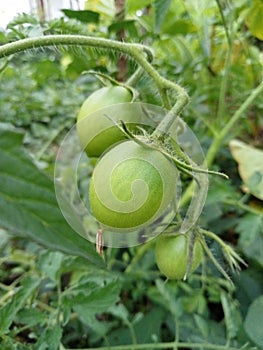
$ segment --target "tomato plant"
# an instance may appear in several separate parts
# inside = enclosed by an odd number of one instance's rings
[[[117,86],[109,86],[101,88],[90,95],[83,103],[79,111],[77,118],[77,131],[80,142],[89,157],[98,157],[109,147],[113,144],[126,138],[125,136],[117,126],[114,126],[114,122],[118,122],[115,115],[108,116],[105,114],[104,107],[105,107],[117,104],[131,102],[133,98],[132,91],[124,87],[116,85]],[[101,111],[98,113],[93,113],[97,111]]]
[[[128,140],[117,145],[107,152],[98,162],[94,170],[90,185],[90,204],[92,212],[98,221],[104,225],[113,228],[131,229],[143,225],[148,225],[158,219],[166,209],[174,196],[176,187],[177,170],[173,164],[163,155],[160,152],[138,144],[132,140]]]
[[[162,234],[157,240],[155,249],[156,263],[160,270],[167,278],[172,279],[183,279],[187,271],[187,265],[189,253],[189,238],[187,234],[169,235]],[[191,262],[190,273],[194,272],[198,267],[202,260],[203,254],[203,249],[201,244],[197,239],[194,243]]]
[[[258,14],[263,12],[260,0],[230,2],[202,0],[198,2],[177,0],[149,1],[134,0],[101,2],[90,0],[85,2],[85,11],[63,11],[69,18],[47,23],[25,15],[14,19],[5,32],[0,32],[0,97],[0,237],[1,262],[0,271],[0,349],[66,349],[79,348],[120,350],[134,348],[237,350],[262,348],[262,298],[263,292],[262,265],[262,204],[255,189],[260,183],[261,167],[255,167],[254,157],[241,156],[242,167],[251,169],[248,185],[242,184],[238,168],[228,148],[228,143],[234,137],[261,148],[262,122],[262,81],[261,28]],[[83,138],[83,148],[88,144],[88,155],[102,158],[90,160],[79,156],[74,123],[80,101],[98,86],[83,73],[92,69],[103,72],[124,83],[119,90],[109,86],[105,89],[118,92],[103,96],[104,88],[97,91],[98,95],[85,111],[76,128]],[[163,125],[154,125],[148,130],[134,115],[126,120],[120,108],[115,115],[113,106],[135,105],[131,93],[122,89],[127,85],[137,89],[141,102],[164,107]],[[156,260],[169,282],[160,278],[154,254],[154,240],[135,246],[126,244],[133,235],[141,244],[159,222],[158,215],[162,218],[160,229],[167,218],[166,207],[181,182],[181,199],[176,197],[178,208],[164,234],[156,239]],[[179,124],[173,124],[176,114],[180,117],[204,147],[205,155],[199,159],[194,142],[190,141]],[[226,172],[232,181],[210,177],[205,167],[200,169],[205,157],[209,168]],[[95,224],[82,199],[87,197],[91,180],[90,201],[99,222]],[[54,192],[54,183],[49,177],[60,161],[61,171],[55,182],[62,192]],[[193,271],[202,259],[202,275],[197,274],[186,281],[177,281]],[[210,186],[203,210],[201,197],[205,200],[203,175],[209,177]],[[184,223],[195,223],[198,215],[199,224],[192,233]],[[134,149],[126,148],[132,141],[142,156],[138,158]],[[61,146],[61,139],[69,140],[67,151]],[[122,244],[108,243],[112,237],[120,239]],[[172,137],[176,129],[175,145],[164,137]],[[69,129],[74,137],[63,138]],[[134,133],[130,123],[140,126]],[[239,254],[248,260],[249,266],[245,265]],[[119,120],[123,120],[122,128],[115,127]],[[20,128],[18,133],[7,121]],[[146,109],[147,117],[156,117]],[[172,186],[170,173],[175,172]],[[174,235],[167,232],[187,232]],[[183,85],[191,97],[190,102]],[[150,138],[142,140],[146,133]]]

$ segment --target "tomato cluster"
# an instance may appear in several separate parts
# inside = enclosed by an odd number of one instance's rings
[[[80,109],[77,120],[77,131],[80,143],[89,157],[100,157],[95,167],[90,183],[89,195],[90,207],[93,215],[103,228],[112,230],[133,231],[139,228],[144,228],[157,221],[165,211],[174,198],[177,179],[177,170],[173,163],[159,151],[128,139],[126,134],[121,130],[120,125],[119,115],[108,116],[106,107],[124,103],[132,103],[133,97],[131,91],[123,86],[111,86],[102,88],[89,96]],[[188,245],[186,235],[170,236],[161,235],[156,244],[156,261],[161,272],[170,279],[182,279],[185,275],[187,267]],[[191,267],[189,273],[193,272],[199,266],[202,256],[202,246],[197,242],[194,247]],[[133,120],[124,120],[128,124],[136,123],[136,116],[133,116]]]
[[[128,108],[127,104],[131,102],[133,97],[130,91],[123,86],[112,86],[101,88],[89,96],[80,109],[77,120],[77,130],[80,143],[89,157],[101,157],[95,167],[90,185],[90,207],[95,218],[104,226],[112,230],[117,229],[132,230],[149,225],[159,218],[171,202],[173,196],[177,171],[175,167],[161,152],[139,144],[132,140],[127,140],[125,134],[118,125],[120,116],[113,114],[108,117],[109,106],[124,104],[123,118],[128,125],[137,120],[136,114],[131,116],[124,110]]]

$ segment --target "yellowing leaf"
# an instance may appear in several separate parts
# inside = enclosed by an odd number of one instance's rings
[[[263,151],[257,149],[242,142],[238,140],[232,140],[229,145],[231,153],[238,164],[239,174],[243,181],[245,186],[244,190],[252,194],[259,199],[263,200]]]
[[[246,20],[246,24],[248,27],[253,36],[261,40],[263,40],[263,19],[262,21],[263,15],[263,2],[260,0],[254,0],[252,6],[247,15]]]
[[[114,0],[89,0],[85,2],[85,10],[88,10],[99,13],[103,18],[111,19],[114,18],[116,9],[115,10],[115,5]]]

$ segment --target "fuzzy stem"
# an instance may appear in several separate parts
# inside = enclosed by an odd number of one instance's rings
[[[139,55],[136,51],[133,56],[137,62],[147,73],[155,82],[157,86],[163,102],[164,107],[171,111],[166,116],[160,123],[160,125],[156,128],[158,133],[158,129],[164,132],[168,131],[178,114],[180,114],[189,101],[189,97],[185,89],[179,85],[171,81],[166,79],[160,75],[156,69],[149,63],[143,55]],[[177,94],[177,101],[173,107],[171,107],[167,94],[167,90],[174,90]]]
[[[140,79],[143,74],[143,70],[140,66],[133,74],[132,76],[128,78],[125,84],[126,85],[133,87],[135,86]]]
[[[164,78],[160,76],[160,75],[153,66],[149,63],[145,57],[138,52],[134,52],[133,56],[136,61],[144,70],[155,82],[159,91],[163,104],[165,108],[170,109],[170,105],[169,101],[167,97],[166,90],[167,87],[166,84],[169,81]]]
[[[152,61],[153,57],[152,50],[146,46],[138,44],[130,44],[102,38],[86,36],[82,35],[46,35],[46,36],[30,38],[23,39],[10,43],[0,46],[0,58],[14,54],[23,51],[30,49],[33,49],[45,46],[68,45],[84,46],[88,46],[98,48],[110,49],[133,56],[133,50],[138,51],[142,54],[142,52],[146,53],[149,61]]]
[[[42,37],[28,38],[24,39],[0,46],[0,58],[4,57],[23,51],[30,49],[34,49],[39,47],[65,45],[88,46],[98,48],[109,49],[126,54],[133,58],[137,63],[154,81],[157,86],[165,108],[170,109],[171,107],[167,94],[167,90],[174,90],[177,94],[177,101],[172,108],[173,113],[168,114],[161,123],[161,130],[168,131],[175,118],[182,110],[189,100],[188,94],[186,92],[181,86],[162,77],[154,67],[150,63],[153,59],[153,55],[152,50],[148,47],[143,45],[120,42],[108,39],[78,35],[47,35]]]
[[[224,242],[221,238],[214,233],[210,231],[204,229],[200,229],[200,232],[216,241],[217,241],[222,248],[227,248],[228,246],[228,244]]]

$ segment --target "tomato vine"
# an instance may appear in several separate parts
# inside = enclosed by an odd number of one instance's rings
[[[99,49],[113,50],[128,56],[138,64],[139,68],[129,80],[134,83],[141,75],[143,71],[149,75],[153,80],[157,87],[161,97],[163,105],[169,111],[157,127],[153,135],[167,132],[176,118],[183,110],[189,101],[189,97],[185,89],[178,84],[161,76],[151,63],[154,57],[152,50],[148,46],[137,44],[120,42],[108,39],[78,35],[46,35],[46,36],[22,39],[11,43],[5,44],[0,47],[0,59],[27,50],[50,46],[87,46]],[[212,164],[215,156],[229,131],[240,118],[244,111],[250,106],[253,101],[263,90],[263,83],[256,87],[240,107],[221,131],[215,137],[207,153],[206,161],[209,167]],[[181,205],[185,205],[193,196],[193,181],[185,191],[181,201]],[[169,90],[174,92],[177,96],[176,103],[171,107],[168,95]],[[194,212],[198,206],[198,201],[193,203],[193,207],[190,212]],[[190,164],[188,169],[193,171],[194,167]],[[199,189],[202,191],[202,185]]]
[[[137,63],[139,67],[132,77],[127,82],[132,85],[139,79],[143,72],[147,73],[153,80],[159,91],[163,106],[170,111],[161,122],[156,131],[155,135],[158,136],[158,132],[164,132],[168,131],[175,118],[181,113],[189,101],[189,97],[185,89],[176,83],[166,79],[160,75],[151,63],[153,59],[153,53],[151,49],[144,45],[123,43],[107,39],[97,38],[78,35],[48,35],[41,37],[24,39],[0,46],[0,58],[4,58],[26,50],[49,46],[71,45],[96,47],[97,48],[111,50],[127,55]],[[218,151],[222,145],[228,133],[240,119],[242,115],[251,105],[254,100],[263,90],[263,82],[261,82],[251,93],[243,103],[236,111],[221,131],[217,133],[206,155],[207,166],[211,166]],[[189,347],[198,349],[231,350],[237,350],[236,348],[221,345],[193,343],[176,342],[149,344],[139,344],[116,346],[110,348],[114,350],[137,349],[148,349],[153,347],[161,349],[170,348],[180,348]],[[218,242],[222,248],[226,256],[230,266],[234,269],[238,267],[238,263],[244,263],[232,249],[212,232],[204,230],[200,230],[200,234],[212,238]],[[185,205],[189,202],[193,195],[193,186],[194,182],[185,191],[181,200],[181,206]],[[220,264],[216,261],[203,240],[203,245],[207,254],[224,275],[227,279],[228,277],[220,268]],[[176,94],[177,98],[175,105],[171,106],[167,91],[172,91]],[[141,251],[138,251],[138,255],[133,259],[135,260],[140,258]],[[100,347],[101,350],[108,349],[108,347]],[[189,171],[194,169],[190,166]],[[225,87],[222,87],[223,94]]]

